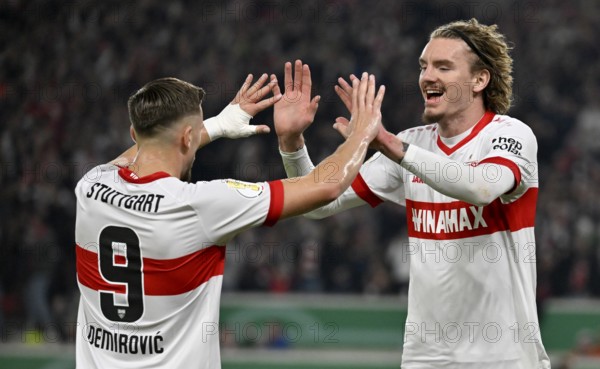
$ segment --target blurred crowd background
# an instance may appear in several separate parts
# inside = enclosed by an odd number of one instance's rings
[[[536,226],[539,299],[600,296],[600,103],[600,49],[596,38],[600,31],[600,2],[577,0],[464,2],[454,1],[283,1],[66,1],[8,1],[0,1],[0,326],[11,320],[33,327],[59,321],[73,321],[78,299],[74,259],[75,184],[86,171],[117,156],[131,145],[126,102],[129,95],[155,77],[174,76],[204,87],[208,94],[204,104],[205,117],[217,114],[233,97],[247,74],[276,73],[282,82],[283,63],[300,58],[312,68],[315,94],[323,96],[316,119],[306,135],[309,150],[315,163],[333,151],[342,140],[331,126],[337,116],[348,115],[332,89],[338,77],[369,70],[387,87],[382,116],[387,127],[396,132],[420,124],[422,101],[418,88],[418,57],[432,29],[449,21],[474,17],[484,24],[495,23],[514,45],[515,102],[509,114],[527,123],[538,137],[540,190]],[[408,282],[405,213],[402,207],[386,204],[375,209],[365,206],[318,222],[302,218],[283,221],[273,228],[257,228],[235,238],[228,247],[224,291],[258,291],[280,293],[406,294]],[[221,140],[199,151],[194,170],[195,181],[230,177],[253,182],[285,177],[278,153],[275,134],[235,141]],[[254,122],[272,124],[272,110],[255,117]]]

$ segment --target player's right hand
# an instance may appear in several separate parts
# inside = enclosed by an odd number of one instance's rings
[[[378,135],[381,124],[381,106],[385,93],[385,86],[380,86],[376,95],[376,83],[374,75],[365,73],[362,74],[361,79],[352,79],[352,117],[347,126],[345,131],[349,137],[355,135],[359,135],[365,138],[370,142]]]

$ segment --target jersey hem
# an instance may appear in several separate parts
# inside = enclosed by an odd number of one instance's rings
[[[120,167],[118,172],[120,177],[126,181],[132,183],[138,184],[142,184],[149,183],[162,178],[171,177],[171,175],[163,171],[156,172],[146,176],[138,177],[135,173],[128,169],[124,167]]]
[[[283,183],[279,180],[275,181],[268,182],[270,189],[270,204],[267,216],[263,224],[270,227],[276,224],[280,217],[283,209],[284,197]]]
[[[359,173],[354,180],[351,185],[352,188],[359,197],[366,202],[373,208],[381,204],[383,201],[370,189],[360,173]]]
[[[496,164],[504,166],[510,169],[514,176],[515,182],[514,186],[507,192],[507,194],[511,193],[517,189],[521,182],[521,173],[517,165],[512,161],[508,159],[501,157],[491,157],[485,159],[478,163],[478,165],[485,164]]]

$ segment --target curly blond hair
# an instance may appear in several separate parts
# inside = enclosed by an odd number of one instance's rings
[[[505,114],[510,108],[512,101],[512,87],[513,83],[512,66],[513,61],[509,53],[512,48],[507,43],[504,36],[498,32],[497,24],[489,26],[478,23],[477,19],[473,18],[467,21],[456,21],[439,27],[430,34],[430,39],[441,38],[462,39],[468,44],[472,51],[477,57],[471,67],[472,72],[487,69],[490,73],[490,81],[484,92],[484,103],[486,109],[499,114]]]

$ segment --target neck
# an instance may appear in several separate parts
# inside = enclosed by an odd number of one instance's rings
[[[482,105],[480,108],[467,110],[450,117],[442,119],[438,123],[438,127],[440,136],[446,138],[453,137],[465,132],[477,124],[481,119],[485,113],[485,109]]]
[[[160,145],[150,144],[138,144],[138,151],[136,156],[129,168],[140,177],[143,177],[158,172],[165,172],[176,178],[180,178],[182,172],[183,164],[175,151],[170,148],[164,146],[164,144]]]

